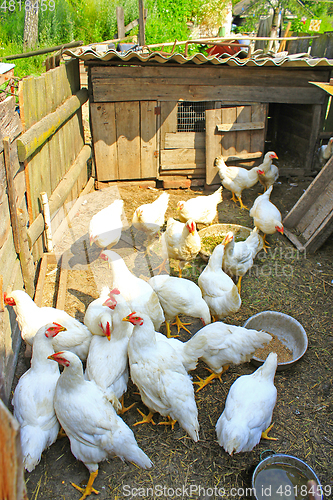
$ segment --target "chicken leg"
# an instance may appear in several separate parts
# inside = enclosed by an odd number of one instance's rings
[[[170,323],[166,321],[167,339],[168,338],[175,338],[180,336],[178,335],[171,335],[171,330]]]
[[[193,382],[193,384],[199,385],[199,387],[196,392],[198,392],[204,387],[210,383],[210,382],[216,378],[218,378],[222,383],[221,377],[223,372],[224,373],[230,367],[228,366],[224,366],[222,372],[218,374],[207,368],[208,371],[211,372],[211,376],[210,374],[206,379],[203,379],[198,376],[199,381]]]
[[[237,198],[236,200],[235,194],[236,193],[232,192],[232,198],[231,196],[232,202],[233,200],[236,204],[237,202]]]
[[[181,328],[182,328],[189,333],[191,333],[191,331],[186,328],[185,329],[185,325],[189,325],[192,323],[182,323],[177,314],[175,323],[172,323],[177,326],[178,333],[179,333]]]
[[[170,272],[166,269],[166,265],[165,265],[168,260],[169,259],[164,259],[161,264],[151,270],[154,271],[158,270],[158,275],[161,274],[162,271],[165,271],[168,275],[169,273]]]
[[[274,425],[274,423],[272,423],[266,430],[262,432],[261,437],[261,438],[269,440],[277,440],[277,438],[270,437],[268,436],[268,432],[271,430]]]
[[[83,500],[92,493],[99,494],[99,491],[95,490],[92,486],[94,481],[98,474],[98,469],[95,471],[90,473],[90,476],[87,484],[85,488],[82,488],[73,483],[71,483],[74,488],[75,488],[83,494],[79,500]]]
[[[173,420],[169,415],[168,418],[167,416],[168,420],[169,421],[159,422],[158,425],[170,425],[172,430],[174,430],[174,426],[177,422],[177,420]]]
[[[267,243],[266,238],[266,234],[264,234],[263,237],[263,248],[266,254],[267,252],[267,248],[270,248],[270,245]]]
[[[240,208],[242,209],[246,209],[249,210],[247,206],[243,204],[243,202],[241,196],[237,196],[237,198],[240,204]]]
[[[240,296],[241,294],[241,284],[242,276],[239,276],[237,285],[237,289]]]
[[[120,415],[121,415],[128,411],[129,409],[133,407],[136,403],[131,404],[129,407],[125,407],[124,402],[124,396],[123,394],[120,400],[121,405],[121,409],[117,412],[119,416]]]
[[[150,411],[148,415],[146,415],[138,409],[137,410],[143,418],[142,420],[133,424],[135,426],[141,424],[147,423],[151,423],[154,425],[156,425],[152,418],[154,413]]]

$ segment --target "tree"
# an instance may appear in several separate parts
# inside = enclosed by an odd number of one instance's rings
[[[24,25],[23,48],[25,50],[29,50],[36,47],[38,42],[38,17],[39,7],[38,0],[34,0],[30,1],[25,1],[25,16]]]

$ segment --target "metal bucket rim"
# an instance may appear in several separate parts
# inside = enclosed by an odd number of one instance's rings
[[[317,475],[310,465],[309,465],[301,459],[292,455],[280,453],[276,453],[272,450],[266,450],[268,451],[272,451],[271,455],[270,455],[259,462],[256,467],[252,475],[252,486],[253,492],[255,492],[255,481],[256,477],[258,474],[258,468],[263,464],[268,461],[273,457],[281,458],[290,458],[296,461],[301,463],[312,473],[319,488],[321,496],[321,500],[323,500],[322,487],[319,479]],[[258,496],[254,493],[254,496],[255,500],[258,500]]]

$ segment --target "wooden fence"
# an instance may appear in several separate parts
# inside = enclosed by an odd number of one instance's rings
[[[75,200],[86,185],[88,180],[87,162],[91,154],[90,145],[84,145],[81,105],[89,98],[87,89],[80,89],[79,60],[71,60],[37,78],[30,76],[19,82],[19,109],[17,109],[14,97],[9,97],[0,104],[0,325],[0,397],[7,405],[9,397],[21,340],[13,309],[4,306],[3,292],[24,288],[33,298],[35,290],[37,269],[46,247],[43,236],[45,226],[41,208],[40,193],[47,192],[52,219],[65,203]],[[62,222],[62,217],[58,215],[53,229]]]

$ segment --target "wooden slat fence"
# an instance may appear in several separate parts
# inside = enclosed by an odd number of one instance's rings
[[[51,70],[37,78],[30,76],[22,80],[19,87],[19,110],[13,96],[0,103],[0,398],[8,405],[21,339],[13,308],[4,306],[3,292],[18,289],[25,289],[30,296],[34,296],[36,281],[36,270],[45,250],[43,238],[44,220],[41,209],[40,192],[46,192],[49,200],[53,228],[54,232],[64,219],[62,206],[66,203],[75,201],[87,184],[88,176],[87,162],[91,154],[91,146],[84,144],[81,106],[88,98],[88,90],[80,88],[79,61],[74,59]]]

